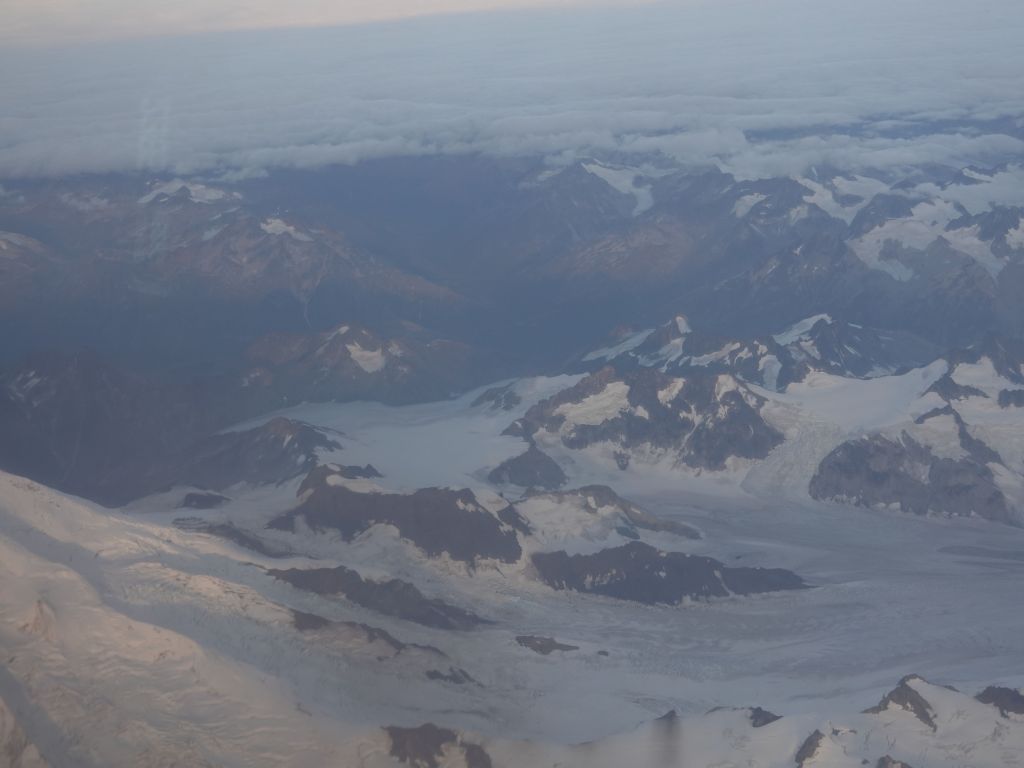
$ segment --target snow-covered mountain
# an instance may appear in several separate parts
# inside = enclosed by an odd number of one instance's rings
[[[1018,166],[810,169],[799,175],[749,179],[665,157],[601,156],[400,158],[241,179],[135,175],[4,181],[0,198],[0,614],[0,766],[408,766],[412,768],[575,766],[854,766],[948,768],[1019,765],[1024,751],[1024,623],[1016,606],[1024,539],[1024,240]]]
[[[697,372],[685,377],[667,375],[657,370],[645,368],[621,374],[608,366],[528,410],[523,418],[510,426],[507,433],[521,435],[542,450],[551,444],[574,450],[596,449],[610,452],[621,469],[626,469],[634,456],[657,461],[667,457],[674,463],[696,469],[725,470],[729,459],[762,459],[783,439],[781,434],[762,419],[761,412],[766,400],[732,375]]]
[[[965,636],[936,612],[935,557],[948,564],[941,600],[967,598],[969,616],[985,616],[1014,585],[993,588],[991,566],[1012,566],[980,529],[943,529],[924,521],[891,527],[887,538],[851,534],[835,545],[836,522],[823,522],[821,510],[756,523],[756,514],[728,533],[701,514],[651,513],[600,485],[506,499],[485,490],[390,491],[416,479],[417,466],[333,464],[330,457],[387,452],[395,431],[438,428],[391,408],[390,426],[316,448],[318,467],[283,484],[235,483],[216,506],[179,507],[195,491],[181,486],[113,513],[8,474],[0,477],[0,567],[6,588],[0,594],[0,636],[6,659],[0,683],[5,758],[10,765],[247,765],[495,766],[620,765],[623,759],[654,767],[738,763],[767,766],[848,764],[955,766],[968,756],[978,765],[1013,765],[1024,744],[1020,675],[1005,673],[1007,660],[1019,652],[1019,618],[1011,611],[983,636]],[[904,663],[903,636],[927,633],[936,651],[917,654],[918,667],[954,680],[962,693],[910,676],[890,691],[891,669]],[[864,547],[879,555],[900,550],[903,564],[859,584]],[[815,647],[815,636],[829,637],[839,620],[852,635],[840,648]],[[989,651],[971,663],[950,662],[948,647]],[[774,561],[806,570],[813,589],[785,569],[757,567]],[[884,584],[902,584],[907,593],[885,608]],[[869,671],[852,655],[874,657],[880,669]],[[786,544],[797,529],[811,536],[801,545]],[[783,686],[775,676],[780,665],[792,679]],[[344,416],[348,406],[316,406]],[[869,605],[842,605],[856,594]],[[834,553],[823,563],[818,547]]]
[[[652,329],[625,333],[611,345],[587,352],[578,363],[584,369],[610,363],[620,368],[656,368],[666,373],[729,373],[773,390],[783,390],[790,382],[801,381],[810,373],[816,371],[859,378],[872,378],[902,371],[931,362],[938,354],[937,347],[910,333],[899,331],[890,332],[836,320],[824,313],[804,319],[773,334],[748,340],[726,339],[693,330],[685,316],[677,316],[667,323]]]
[[[960,765],[965,758],[978,765],[1011,765],[1024,745],[1021,720],[1012,711],[993,706],[992,699],[1001,694],[1018,709],[1022,706],[1021,694],[1015,690],[990,688],[975,696],[929,682],[917,676],[907,676],[879,704],[863,712],[834,714],[816,720],[812,714],[792,721],[757,707],[715,709],[699,717],[681,718],[673,711],[635,730],[588,744],[559,747],[534,743],[495,742],[426,725],[413,729],[388,728],[392,755],[411,765],[443,766],[446,760],[461,758],[467,766],[514,766],[519,765],[611,768],[627,764],[647,767],[736,765],[761,766],[867,766],[887,768],[916,765]],[[803,730],[812,729],[803,739]]]
[[[605,366],[533,407],[506,432],[526,440],[529,449],[515,463],[499,469],[494,479],[523,486],[535,485],[534,476],[566,482],[568,466],[580,466],[579,479],[588,479],[588,465],[626,470],[637,465],[667,477],[710,473],[735,486],[761,490],[764,483],[776,493],[921,514],[976,516],[1015,525],[1024,523],[1024,466],[1016,437],[1024,356],[1018,342],[994,337],[915,367],[885,367],[909,341],[821,317],[810,318],[763,340],[722,342],[692,331],[682,316],[656,329],[626,335],[619,343],[585,354],[581,367]],[[922,356],[927,346],[911,345]]]

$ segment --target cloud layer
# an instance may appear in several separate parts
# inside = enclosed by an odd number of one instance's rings
[[[1017,0],[903,0],[897,2],[833,0],[690,0],[627,8],[476,14],[331,29],[271,30],[45,49],[5,49],[0,55],[0,177],[115,171],[250,172],[277,166],[306,167],[392,155],[430,153],[562,154],[600,151],[663,152],[691,164],[714,163],[745,176],[783,174],[824,163],[853,169],[918,164],[988,162],[1024,156],[1024,5]]]

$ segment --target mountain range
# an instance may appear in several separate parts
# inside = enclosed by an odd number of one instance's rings
[[[27,766],[624,766],[1012,766],[1024,752],[1021,620],[1015,610],[1024,538],[1024,211],[1002,194],[1017,165],[849,172],[816,166],[800,176],[748,179],[651,155],[566,158],[465,156],[393,158],[241,178],[127,174],[4,180],[0,196],[0,496],[0,765]]]

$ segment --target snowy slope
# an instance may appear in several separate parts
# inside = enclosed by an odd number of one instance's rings
[[[177,507],[193,488],[175,488],[117,511],[104,510],[11,475],[0,475],[0,649],[7,661],[0,679],[4,736],[31,766],[32,745],[51,766],[187,765],[428,765],[426,748],[439,765],[464,765],[482,749],[494,766],[620,766],[625,756],[638,765],[790,765],[814,731],[823,733],[804,765],[873,764],[886,755],[914,766],[1011,765],[1021,749],[1018,719],[970,697],[992,682],[1013,688],[1024,683],[1024,621],[1004,607],[1017,598],[1024,533],[980,521],[924,519],[813,501],[805,485],[826,453],[867,430],[885,435],[904,430],[950,459],[966,452],[955,416],[943,413],[915,422],[937,408],[953,407],[976,438],[1014,455],[1018,408],[999,406],[999,393],[1020,387],[1004,358],[974,354],[893,376],[859,380],[817,372],[779,392],[752,386],[761,415],[786,438],[764,457],[718,472],[634,458],[625,471],[592,450],[544,444],[569,475],[566,490],[542,493],[491,483],[489,469],[524,450],[524,437],[501,433],[540,403],[580,383],[577,376],[504,382],[451,401],[413,406],[330,404],[297,406],[286,415],[328,429],[338,444],[315,449],[328,469],[321,482],[359,495],[410,496],[423,487],[456,489],[440,496],[467,514],[495,515],[522,547],[518,559],[462,559],[441,553],[399,517],[352,532],[302,523],[290,529],[265,527],[312,499],[308,478],[224,489],[225,501],[211,509]],[[592,555],[637,544],[715,560],[729,567],[787,568],[803,577],[813,589],[656,605],[551,587],[530,561],[535,553]],[[368,584],[397,579],[416,588],[421,602],[478,616],[483,623],[453,630],[363,594],[305,588],[273,574],[315,569],[354,571]],[[935,730],[901,708],[863,715],[900,677],[915,671],[966,693],[910,681],[930,703]],[[583,407],[569,399],[559,416],[578,426],[595,427],[635,404],[624,391]],[[754,728],[748,707],[763,706],[783,719]],[[624,498],[602,488],[572,490],[589,482],[613,486]],[[678,720],[655,720],[670,709],[680,712]],[[520,520],[499,515],[511,502]],[[959,390],[939,385],[948,372]],[[671,403],[683,386],[659,398]],[[415,729],[436,722],[439,732]]]
[[[694,508],[683,515],[705,532],[704,541],[653,532],[692,551],[796,568],[821,587],[792,594],[682,607],[640,606],[601,597],[558,592],[490,569],[475,573],[439,570],[379,531],[352,546],[328,537],[316,545],[319,558],[270,558],[218,537],[178,530],[171,524],[177,492],[141,503],[129,514],[104,511],[12,476],[0,478],[0,566],[5,589],[0,592],[0,646],[7,661],[0,697],[50,765],[291,765],[398,765],[393,738],[382,726],[415,728],[429,721],[467,734],[454,754],[474,743],[487,751],[494,765],[600,765],[592,748],[563,746],[623,733],[602,744],[601,755],[635,754],[637,764],[664,765],[667,746],[688,766],[695,757],[734,762],[756,757],[765,765],[789,765],[802,741],[828,716],[845,727],[865,727],[853,713],[874,703],[909,668],[905,643],[926,634],[930,649],[914,649],[914,668],[972,691],[992,682],[1020,685],[1021,620],[999,608],[1014,595],[1012,579],[991,580],[994,572],[1015,573],[1008,537],[928,522],[878,518],[887,536],[871,536],[825,511],[764,517],[759,510],[716,517]],[[465,633],[432,629],[336,598],[306,593],[263,574],[264,568],[333,566],[341,561],[375,577],[405,577],[495,623]],[[522,511],[542,546],[602,546],[631,510],[590,493],[579,496],[540,495],[523,501]],[[227,507],[199,514],[224,517],[262,537],[264,521],[295,497],[294,485],[237,490]],[[749,730],[744,714],[699,715],[717,706],[746,707],[757,703],[785,717],[775,725]],[[909,719],[899,730],[899,744],[951,750],[966,731],[937,742]],[[658,724],[639,727],[671,709],[682,711],[685,749],[666,741]],[[515,642],[526,634],[575,648],[542,655]],[[679,519],[678,499],[647,497],[647,506]],[[1001,765],[980,737],[978,765]],[[940,614],[946,600],[961,606],[954,624]],[[891,564],[865,580],[864,559]],[[937,552],[971,543],[980,555]],[[357,624],[385,631],[389,640],[359,632]],[[321,537],[299,537],[291,543],[301,551]],[[393,462],[387,469],[398,478],[404,469]],[[861,749],[873,757],[880,741]]]

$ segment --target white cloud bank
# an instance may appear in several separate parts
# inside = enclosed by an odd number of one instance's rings
[[[824,163],[850,168],[902,166],[926,162],[964,164],[1024,157],[1024,4],[1018,0],[889,0],[692,0],[623,9],[534,11],[453,16],[354,27],[241,32],[45,49],[0,49],[0,177],[134,170],[186,173],[256,170],[276,166],[307,167],[399,154],[481,152],[504,154],[608,151],[662,151],[691,164],[712,163],[746,176],[786,173]]]

